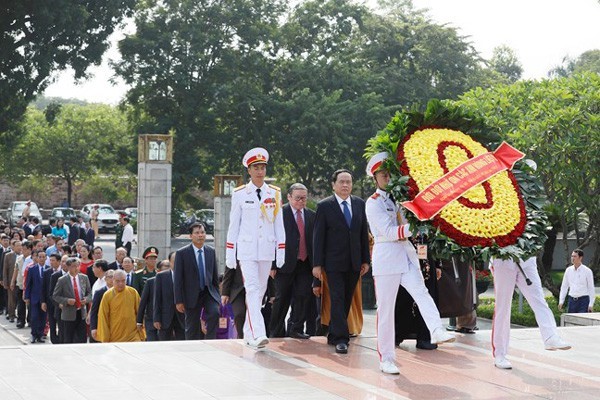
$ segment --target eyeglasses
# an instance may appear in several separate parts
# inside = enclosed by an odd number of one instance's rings
[[[296,196],[291,198],[295,201],[305,201],[307,200],[307,196]]]

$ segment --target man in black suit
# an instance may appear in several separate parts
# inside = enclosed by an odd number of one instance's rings
[[[47,313],[50,337],[52,344],[59,344],[59,338],[57,330],[57,322],[55,318],[55,304],[52,299],[54,287],[53,286],[51,292],[51,281],[52,275],[60,270],[61,257],[58,253],[54,253],[49,256],[50,268],[44,269],[42,280],[43,289],[42,306],[42,310]]]
[[[347,320],[353,294],[359,278],[368,271],[370,260],[368,237],[368,228],[365,210],[365,203],[362,199],[351,195],[353,178],[351,172],[345,169],[341,169],[334,172],[331,178],[334,195],[327,198],[318,203],[315,220],[314,237],[313,275],[320,280],[322,268],[326,273],[329,285],[331,304],[331,319],[329,327],[328,343],[334,345],[337,353],[347,354],[349,339],[349,334]]]
[[[225,268],[221,289],[221,299],[223,306],[229,303],[231,304],[234,316],[234,323],[236,328],[238,339],[243,339],[243,328],[245,321],[246,312],[245,291],[241,269],[238,265],[235,269]]]
[[[285,318],[293,298],[292,306],[294,319],[289,324],[289,337],[307,340],[310,336],[304,333],[304,325],[306,321],[306,312],[309,306],[308,302],[312,299],[312,242],[315,214],[312,210],[305,209],[308,193],[307,189],[302,183],[294,183],[288,190],[288,203],[283,208],[283,219],[285,231],[286,242],[285,263],[279,271],[274,266],[271,271],[271,275],[275,280],[276,294],[270,322],[270,337],[286,337],[285,326]]]
[[[61,309],[57,303],[53,299],[53,295],[58,279],[67,274],[68,274],[68,268],[66,262],[69,257],[68,255],[63,255],[60,260],[60,268],[51,275],[48,290],[48,304],[52,303],[52,306],[54,310],[54,314],[53,317],[56,322],[57,327],[58,331],[57,341],[52,340],[52,344],[57,344],[64,343],[64,326],[63,322],[61,318]],[[50,321],[50,312],[48,317]]]
[[[98,314],[101,301],[104,295],[109,289],[113,287],[113,283],[114,275],[115,270],[110,269],[105,272],[104,278],[107,285],[98,290],[93,294],[92,303],[89,316],[90,316],[90,330],[91,338],[95,341],[97,341]]]
[[[203,307],[207,326],[206,339],[216,339],[219,311],[220,298],[218,288],[218,274],[215,251],[212,247],[205,245],[206,234],[204,226],[200,222],[191,225],[189,230],[192,243],[178,250],[175,257],[174,292],[177,312],[185,313],[185,340],[203,339],[200,328],[200,316]]]
[[[124,270],[126,274],[126,285],[133,287],[141,296],[142,290],[142,280],[140,274],[136,273],[134,264],[132,259],[128,256],[123,259],[123,263],[122,265]]]
[[[154,308],[153,323],[158,332],[159,341],[178,340],[185,340],[185,334],[184,328],[185,324],[185,315],[176,310],[174,299],[174,273],[173,269],[174,265],[174,258],[172,261],[166,260],[161,261],[158,266],[161,272],[158,273],[155,278],[154,301]]]
[[[144,327],[146,334],[146,341],[158,341],[159,339],[158,330],[154,327],[153,320],[154,311],[153,309],[154,305],[155,283],[155,276],[146,281],[140,300],[140,302],[136,318],[136,323],[139,328]]]
[[[119,269],[123,269],[123,266],[122,266],[124,258],[127,257],[127,251],[124,247],[120,247],[116,249],[115,254],[115,261],[109,264],[109,269],[115,270]]]
[[[80,233],[78,221],[77,217],[71,217],[70,220],[69,229],[68,240],[68,244],[69,246],[73,246],[78,239],[80,239]]]

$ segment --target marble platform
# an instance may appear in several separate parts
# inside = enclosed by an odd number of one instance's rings
[[[538,329],[512,329],[510,358],[514,370],[501,370],[494,367],[490,349],[490,330],[480,330],[474,335],[458,335],[456,343],[441,346],[437,351],[416,350],[413,341],[406,341],[397,349],[396,361],[402,373],[398,376],[383,375],[379,370],[375,336],[368,333],[352,340],[348,355],[337,355],[322,337],[303,341],[294,339],[275,339],[262,351],[254,351],[237,340],[180,342],[63,345],[17,345],[0,347],[0,400],[23,399],[111,399],[261,399],[517,399],[569,399],[584,400],[600,398],[600,326],[559,328],[562,336],[575,347],[568,351],[544,351]]]

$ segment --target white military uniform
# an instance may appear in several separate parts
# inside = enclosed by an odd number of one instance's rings
[[[281,191],[278,187],[265,184],[261,186],[261,199],[259,200],[256,186],[252,182],[236,188],[232,196],[232,203],[226,248],[226,266],[232,269],[236,268],[236,260],[240,260],[246,293],[247,312],[244,327],[244,340],[250,340],[266,336],[264,322],[261,312],[262,300],[267,288],[268,279],[272,263],[275,259],[278,269],[283,265],[285,258],[285,233],[282,215]]]
[[[419,262],[415,248],[406,238],[411,235],[408,224],[402,224],[403,217],[399,208],[390,198],[389,194],[385,190],[378,189],[366,202],[366,213],[370,229],[374,237],[374,244],[372,258],[372,271],[375,283],[375,288],[378,307],[377,314],[378,351],[381,362],[393,361],[395,357],[394,347],[395,333],[394,314],[396,295],[401,284],[413,298],[418,306],[422,316],[432,336],[434,330],[443,327],[438,310],[425,285],[420,269]]]
[[[545,299],[540,277],[537,270],[536,258],[532,257],[524,261],[519,261],[524,273],[531,280],[532,285],[528,286],[523,275],[514,261],[495,259],[491,260],[490,267],[494,277],[495,305],[493,320],[492,340],[493,357],[504,357],[508,354],[512,298],[515,286],[517,286],[533,310],[542,338],[546,342],[557,333],[556,324],[553,313],[549,308]]]

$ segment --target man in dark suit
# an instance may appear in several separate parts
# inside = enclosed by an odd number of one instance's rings
[[[331,304],[331,319],[329,327],[328,343],[334,345],[337,353],[345,354],[348,350],[349,338],[347,319],[353,294],[358,280],[369,268],[370,258],[368,236],[368,228],[365,210],[365,203],[362,199],[351,195],[353,178],[351,172],[345,169],[341,169],[334,172],[331,178],[334,195],[327,198],[318,203],[315,220],[314,237],[313,275],[320,280],[322,268],[326,273],[329,285]]]
[[[212,247],[204,245],[206,235],[204,226],[200,223],[194,223],[189,230],[192,243],[178,250],[175,256],[174,292],[177,312],[185,313],[185,340],[203,339],[200,328],[200,315],[203,307],[207,326],[206,339],[215,339],[218,326],[220,297],[218,289],[218,274],[215,251]]]
[[[157,265],[160,271],[155,277],[154,300],[154,309],[153,322],[154,326],[158,331],[159,341],[177,340],[185,340],[185,315],[176,310],[174,298],[174,261],[164,260]]]
[[[154,311],[153,308],[154,306],[155,276],[146,281],[142,293],[136,319],[137,326],[141,328],[143,326],[146,333],[146,341],[159,341],[158,330],[154,327],[153,320]]]
[[[71,217],[69,226],[68,243],[69,246],[73,246],[78,239],[80,239],[80,232],[77,217]]]
[[[30,322],[32,338],[30,343],[43,342],[42,338],[46,319],[46,313],[42,310],[43,292],[43,279],[42,277],[46,255],[45,250],[35,250],[32,254],[32,259],[34,263],[27,272],[27,277],[25,285],[25,301],[30,307],[31,317]]]
[[[0,315],[2,314],[7,306],[7,293],[6,289],[3,284],[3,264],[5,256],[12,252],[11,248],[9,247],[10,241],[9,237],[5,234],[3,232],[0,236],[0,284],[0,302]]]
[[[226,267],[224,272],[221,290],[221,300],[223,305],[231,303],[234,316],[234,323],[237,331],[238,339],[243,339],[243,328],[245,321],[246,310],[245,295],[245,289],[241,269],[238,265],[237,268],[233,269]]]
[[[91,226],[90,227],[89,223],[83,227],[84,235],[83,239],[85,240],[86,244],[93,247],[94,246],[95,238],[95,233]]]
[[[272,311],[270,323],[270,337],[286,337],[285,326],[285,318],[293,298],[292,306],[293,310],[292,314],[294,318],[289,325],[289,337],[307,340],[310,336],[304,332],[304,325],[306,321],[306,313],[313,296],[312,289],[312,242],[315,213],[305,207],[308,194],[307,188],[302,183],[296,183],[290,186],[287,196],[289,202],[283,208],[283,219],[285,231],[286,243],[285,262],[280,270],[273,268],[270,275],[274,277],[276,291],[276,295]]]
[[[104,278],[107,286],[105,286],[95,292],[92,299],[92,305],[90,311],[90,333],[93,340],[97,341],[98,314],[101,301],[104,295],[109,289],[113,287],[113,283],[114,275],[115,270],[110,269],[105,272]]]
[[[124,247],[120,247],[116,249],[115,254],[115,261],[109,264],[109,269],[117,270],[118,269],[123,269],[122,265],[124,259],[127,255],[127,251]]]
[[[52,275],[60,270],[61,257],[58,253],[54,253],[49,256],[50,267],[43,271],[43,289],[42,310],[47,313],[51,343],[55,344],[59,344],[59,338],[57,330],[57,322],[55,318],[55,304],[52,299],[53,291],[51,291],[51,281]]]
[[[61,309],[59,305],[54,301],[53,296],[54,290],[58,281],[58,279],[67,274],[68,274],[68,268],[66,262],[69,257],[66,255],[62,255],[60,263],[60,268],[55,272],[51,275],[48,289],[49,297],[48,301],[52,304],[54,309],[54,313],[53,317],[56,323],[58,330],[58,338],[57,342],[52,341],[53,345],[54,344],[64,343],[64,327],[63,322],[61,316]]]
[[[141,296],[142,290],[142,280],[140,274],[136,273],[134,269],[134,265],[133,260],[129,257],[125,257],[123,260],[123,269],[126,273],[126,285],[133,287]]]
[[[64,330],[64,343],[85,343],[87,340],[86,323],[86,305],[92,301],[91,288],[87,276],[79,272],[80,264],[79,260],[75,258],[68,258],[66,261],[69,273],[59,278],[56,285],[53,295],[53,299],[62,309],[61,314]]]

